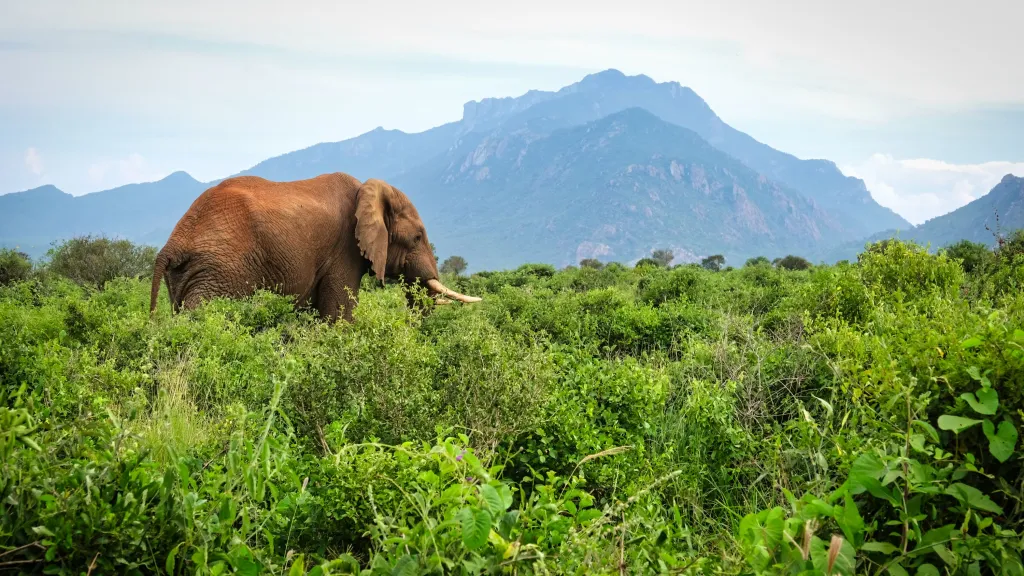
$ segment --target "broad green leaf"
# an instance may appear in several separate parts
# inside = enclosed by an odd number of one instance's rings
[[[812,536],[811,545],[811,560],[814,568],[824,574],[851,576],[854,574],[855,564],[855,550],[849,541],[842,539],[842,543],[830,573],[828,569],[828,551],[830,543],[823,540],[816,536]]]
[[[243,576],[259,576],[260,572],[260,566],[252,560],[247,558],[243,558],[233,562],[233,563],[237,573]],[[305,574],[303,571],[301,574]]]
[[[491,517],[489,511],[482,509],[475,509],[466,507],[459,511],[458,517],[462,528],[462,537],[463,543],[469,550],[476,550],[486,544],[491,527]]]
[[[859,550],[871,552],[877,552],[888,555],[899,550],[899,548],[887,542],[881,542],[874,541],[863,544]]]
[[[1018,433],[1012,422],[1004,420],[1000,422],[997,431],[990,420],[986,419],[983,423],[983,429],[985,434],[989,441],[989,449],[991,454],[1001,462],[1005,462],[1013,453],[1018,437]]]
[[[981,422],[980,420],[955,416],[945,414],[938,417],[938,425],[940,429],[952,431],[958,433]]]
[[[843,507],[841,513],[836,516],[836,521],[848,541],[856,547],[860,545],[863,541],[865,524],[861,516],[853,499],[850,495],[846,495]]]
[[[854,462],[848,478],[845,484],[855,495],[867,491],[877,498],[883,499],[896,504],[896,499],[892,493],[882,486],[878,479],[886,473],[886,468],[879,457],[872,453],[861,454]]]
[[[887,572],[892,576],[909,576],[908,572],[903,567],[898,564],[894,563],[887,568]]]
[[[920,541],[908,555],[911,557],[928,554],[933,552],[937,554],[945,560],[945,547],[936,544],[952,539],[956,539],[956,535],[959,534],[957,527],[953,524],[949,524],[929,530],[923,534]]]
[[[497,490],[501,498],[502,504],[502,510],[508,510],[511,506],[513,502],[513,495],[511,490],[507,484],[501,484]]]
[[[1005,558],[1001,567],[1003,576],[1024,576],[1024,566],[1017,558]]]
[[[56,536],[54,533],[44,526],[40,525],[41,526],[36,526],[31,529],[35,534],[52,538]]]
[[[398,560],[391,572],[391,576],[417,576],[419,572],[418,568],[418,564],[415,558],[408,554],[406,554]]]
[[[303,554],[298,554],[295,558],[289,570],[289,576],[305,576],[304,562],[304,558]]]
[[[945,493],[956,498],[963,504],[972,508],[997,514],[1002,514],[1003,510],[987,496],[976,488],[962,483],[954,483],[947,488]]]
[[[499,521],[497,530],[500,535],[507,540],[512,540],[512,532],[518,520],[519,514],[519,510],[513,510],[503,514]]]
[[[989,388],[983,388],[974,393],[966,392],[960,395],[971,407],[974,411],[984,415],[994,415],[998,407],[998,393],[995,389]]]
[[[961,345],[963,349],[969,349],[974,348],[981,345],[983,341],[977,337],[970,337],[964,341]]]
[[[491,484],[483,484],[479,486],[481,498],[486,505],[487,508],[494,516],[504,511],[503,502],[501,497],[496,489]]]
[[[929,563],[925,563],[918,567],[915,576],[940,576],[940,572],[937,567]]]

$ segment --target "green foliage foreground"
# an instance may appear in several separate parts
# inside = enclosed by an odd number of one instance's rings
[[[1024,405],[1024,256],[993,257],[967,275],[958,261],[896,241],[864,252],[857,263],[793,271],[757,265],[715,273],[697,266],[627,268],[614,264],[557,271],[541,265],[450,280],[459,290],[486,297],[480,305],[409,308],[400,285],[364,291],[353,324],[326,325],[267,292],[244,301],[215,301],[193,312],[171,317],[164,292],[156,319],[148,318],[148,280],[119,278],[97,287],[46,273],[0,289],[0,571],[63,574],[480,574],[1022,574],[1022,480],[1020,427]]]

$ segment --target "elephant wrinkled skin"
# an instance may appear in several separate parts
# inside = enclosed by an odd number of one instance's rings
[[[162,280],[166,280],[173,312],[191,308],[212,297],[246,297],[260,287],[296,297],[296,305],[314,307],[322,317],[335,321],[340,313],[350,322],[362,275],[370,272],[380,280],[399,278],[425,286],[431,295],[470,303],[481,300],[451,291],[439,281],[436,262],[418,212],[405,193],[376,178],[362,183],[346,173],[331,173],[300,181],[276,182],[253,176],[232,177],[204,191],[183,215],[156,259],[152,283],[150,311],[154,311]]]

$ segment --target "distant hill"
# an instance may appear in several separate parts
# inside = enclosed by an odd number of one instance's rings
[[[933,251],[965,239],[992,247],[996,246],[997,216],[999,232],[1006,234],[1018,229],[1024,229],[1024,177],[1007,174],[992,190],[985,195],[947,214],[933,218],[915,227],[882,231],[859,241],[845,243],[819,253],[819,259],[826,261],[855,258],[866,244],[889,238],[897,238],[929,246]]]
[[[341,142],[323,143],[268,159],[242,172],[282,182],[341,170],[362,179],[377,177],[397,183],[418,205],[441,257],[456,253],[466,257],[472,269],[514,266],[531,259],[570,264],[583,255],[630,262],[648,254],[652,248],[671,247],[682,259],[723,252],[732,262],[748,254],[815,253],[888,229],[911,227],[905,220],[874,202],[861,180],[846,177],[828,160],[802,160],[776,150],[725,124],[695,92],[677,83],[657,83],[645,76],[627,76],[609,69],[554,92],[532,91],[518,97],[490,98],[465,104],[462,119],[416,134],[380,128]],[[105,233],[160,246],[193,199],[212,183],[200,183],[181,171],[163,180],[73,197],[50,186],[0,197],[0,245],[18,244],[39,255],[54,240],[80,234]]]
[[[176,222],[192,202],[207,186],[184,172],[176,172],[158,181],[128,185],[105,191],[74,197],[52,186],[45,186],[23,192],[0,195],[0,245],[8,247],[17,246],[34,258],[42,256],[53,241],[88,234],[105,234],[158,245],[163,244]]]

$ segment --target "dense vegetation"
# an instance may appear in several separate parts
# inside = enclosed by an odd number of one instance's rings
[[[193,312],[171,316],[164,291],[156,318],[148,317],[148,278],[129,266],[105,281],[66,278],[50,262],[31,270],[14,263],[0,293],[0,570],[62,574],[338,574],[505,573],[518,574],[1024,574],[1020,424],[1024,415],[1024,234],[992,251],[966,242],[939,254],[896,241],[870,246],[855,262],[793,270],[763,258],[717,271],[699,265],[626,267],[596,262],[559,271],[541,264],[444,280],[455,288],[486,297],[477,305],[408,306],[401,286],[366,283],[353,324],[327,325],[268,292],[243,301],[214,301]],[[22,257],[10,251],[0,254],[5,266]]]

